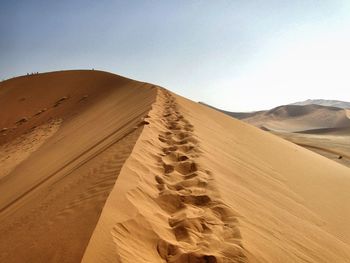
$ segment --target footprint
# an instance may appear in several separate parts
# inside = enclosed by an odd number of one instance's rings
[[[174,152],[170,152],[162,159],[164,160],[174,162],[178,162],[185,161],[189,159],[189,157],[187,157],[187,156],[177,152],[172,151]]]
[[[206,222],[204,216],[200,217],[188,218],[187,215],[183,214],[183,215],[177,218],[170,218],[169,221],[169,225],[174,228],[172,229],[181,228],[179,227],[186,229],[188,233],[187,234],[192,231],[194,233],[207,233],[207,234],[212,232],[212,229],[210,228],[208,223]]]
[[[161,164],[163,175],[155,175],[156,186],[160,193],[155,200],[162,209],[169,214],[168,224],[174,235],[175,240],[160,239],[157,245],[157,249],[160,256],[165,262],[176,263],[192,263],[247,262],[241,243],[241,236],[237,219],[238,215],[218,199],[215,193],[215,201],[211,196],[215,189],[210,183],[213,178],[213,174],[209,170],[199,169],[196,159],[201,152],[199,148],[199,142],[192,133],[194,129],[193,125],[181,115],[177,108],[175,100],[170,93],[164,93],[163,99],[164,107],[162,123],[168,130],[160,133],[158,139],[169,146],[161,148],[164,154],[160,154],[156,160]]]
[[[196,172],[198,169],[197,164],[195,162],[191,161],[184,161],[179,163],[175,166],[175,170],[181,174],[186,175],[190,174],[191,173]]]
[[[182,132],[174,134],[173,138],[174,137],[179,140],[183,140],[184,139],[192,136],[190,133],[186,132]]]
[[[189,180],[198,176],[198,174],[196,173],[190,173],[192,174],[185,175],[184,178],[185,180]]]
[[[165,211],[169,213],[173,213],[182,209],[185,207],[185,203],[183,201],[183,197],[176,193],[173,193],[173,192],[169,190],[161,191],[158,197],[157,200],[158,205]]]
[[[184,145],[179,145],[178,148],[179,150],[185,153],[187,153],[195,150],[195,146],[191,144],[182,144]]]
[[[183,199],[185,203],[187,203],[198,206],[203,206],[207,205],[212,201],[210,197],[207,195],[190,195],[188,196],[184,196]]]
[[[168,154],[168,153],[176,151],[178,148],[177,146],[168,146],[170,147],[166,147],[161,150],[166,154]]]
[[[178,247],[164,240],[159,240],[157,246],[157,250],[160,256],[167,261],[168,261],[169,257],[173,256],[179,253],[179,251]]]
[[[156,174],[155,179],[158,184],[165,184],[165,182],[163,178],[157,175]]]
[[[176,184],[180,186],[183,188],[196,187],[206,187],[208,185],[208,181],[204,179],[200,178],[196,177],[198,178],[192,178],[185,180],[184,180]]]
[[[172,165],[168,165],[170,164],[163,163],[164,173],[167,174],[168,174],[174,171],[174,166]]]

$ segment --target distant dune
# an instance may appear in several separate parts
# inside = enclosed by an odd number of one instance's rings
[[[18,78],[2,82],[0,88],[0,105],[2,113],[0,127],[3,131],[0,167],[9,167],[0,180],[0,262],[32,262],[139,263],[252,262],[350,262],[350,208],[350,180],[348,168],[278,137],[219,112],[181,97],[163,88],[99,71],[66,71]],[[269,113],[284,116],[297,115],[287,111]]]
[[[277,107],[267,111],[262,111],[247,113],[227,113],[231,116],[242,120],[255,126],[269,130],[284,132],[298,132],[306,130],[311,130],[333,128],[341,128],[350,127],[350,119],[349,110],[334,107],[311,104],[309,105],[286,105]]]

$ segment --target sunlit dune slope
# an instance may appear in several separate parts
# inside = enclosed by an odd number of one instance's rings
[[[90,71],[65,71],[18,77],[0,83],[0,196],[0,262],[79,262],[98,219],[103,206],[124,162],[129,155],[145,123],[143,120],[155,99],[156,90],[152,85],[135,81],[105,72]]]
[[[350,169],[319,155],[204,106],[190,101],[159,88],[156,100],[146,120],[149,124],[145,126],[122,170],[114,187],[107,200],[83,258],[83,263],[106,262],[294,262],[350,262],[350,228],[348,223],[350,219]]]

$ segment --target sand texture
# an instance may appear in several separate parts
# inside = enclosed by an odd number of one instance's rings
[[[0,262],[11,262],[160,263],[289,262],[350,262],[350,169],[318,154],[207,107],[181,97],[163,88],[98,71],[69,71],[36,75],[2,82],[0,88],[0,100],[14,102],[5,105],[14,109],[1,116],[0,128],[13,127],[10,134],[6,129],[1,142],[0,167],[7,168],[1,173],[0,184],[1,197],[0,202]],[[36,120],[33,114],[41,108],[47,108]],[[48,95],[38,95],[49,89]],[[22,116],[28,118],[18,123]]]
[[[5,104],[1,104],[1,127],[12,127],[11,131],[2,136],[3,143],[0,147],[1,174],[0,183],[0,262],[80,262],[86,246],[93,231],[105,201],[115,182],[123,163],[129,155],[143,127],[143,118],[150,109],[156,93],[152,85],[129,80],[109,73],[90,71],[67,71],[30,76],[7,81],[0,86],[0,98]],[[15,124],[19,116],[30,116],[24,124]],[[35,116],[35,112],[46,107],[45,112]]]
[[[275,134],[283,138],[308,149],[326,157],[330,159],[346,166],[350,168],[350,128],[328,128],[330,129],[325,129],[309,130],[297,133],[279,132],[272,132]]]

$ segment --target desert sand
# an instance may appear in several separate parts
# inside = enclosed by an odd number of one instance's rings
[[[151,85],[134,81],[104,72],[90,71],[66,71],[21,77],[1,83],[0,92],[1,117],[0,126],[8,128],[1,137],[0,156],[1,163],[0,184],[0,262],[80,262],[83,253],[96,224],[105,201],[112,188],[122,166],[130,152],[143,127],[143,118],[150,109],[156,95],[155,88]],[[16,123],[21,118],[26,118],[26,123]]]
[[[282,132],[272,132],[275,134],[283,138],[306,148],[317,153],[346,166],[350,167],[350,128],[328,128],[326,129],[309,130],[305,131],[296,133]]]
[[[66,71],[19,78],[1,82],[0,99],[6,103],[7,112],[1,116],[0,129],[13,127],[12,134],[6,129],[2,138],[0,167],[6,167],[6,172],[2,172],[0,182],[1,197],[0,202],[0,262],[142,262],[350,262],[350,191],[350,169],[311,151],[202,105],[188,100],[160,87],[97,71]],[[45,107],[38,120],[33,115]]]

